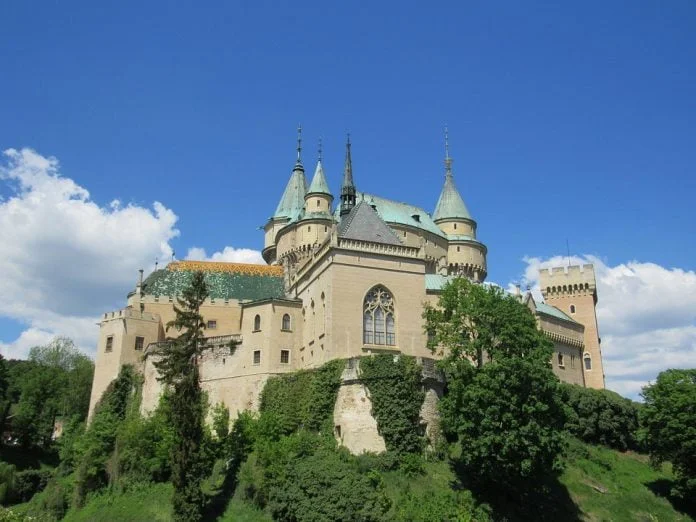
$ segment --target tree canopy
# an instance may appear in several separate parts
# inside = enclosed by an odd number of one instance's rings
[[[659,374],[655,383],[644,388],[642,393],[645,403],[641,411],[642,437],[652,459],[655,464],[670,460],[677,476],[677,482],[672,494],[686,498],[696,493],[696,369],[670,369]]]

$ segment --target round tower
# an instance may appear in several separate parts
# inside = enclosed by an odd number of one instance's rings
[[[445,141],[445,182],[437,203],[432,219],[447,236],[448,242],[447,260],[448,274],[465,276],[476,282],[483,282],[487,276],[486,246],[476,239],[477,224],[471,215],[454,183],[452,171],[452,165],[453,161],[449,155],[448,138],[446,130]]]

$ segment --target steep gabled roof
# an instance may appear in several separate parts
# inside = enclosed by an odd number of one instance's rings
[[[338,229],[338,234],[341,238],[393,245],[402,245],[401,241],[386,223],[382,220],[374,209],[365,201],[360,201],[341,222]]]

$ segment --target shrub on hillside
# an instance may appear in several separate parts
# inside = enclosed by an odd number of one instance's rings
[[[638,408],[634,402],[608,390],[597,390],[576,385],[562,384],[564,402],[568,405],[565,428],[573,435],[586,442],[605,445],[623,451],[637,448]]]
[[[660,373],[655,383],[644,388],[643,393],[645,404],[641,411],[641,421],[643,438],[654,465],[665,461],[672,461],[677,481],[672,493],[676,496],[688,498],[696,494],[696,369],[684,370],[671,369]]]
[[[36,493],[42,491],[46,486],[52,475],[51,470],[40,470],[30,469],[19,472],[15,474],[12,486],[12,493],[13,501],[17,503],[21,503],[29,501]]]

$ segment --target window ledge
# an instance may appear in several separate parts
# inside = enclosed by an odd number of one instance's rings
[[[401,353],[401,350],[397,346],[387,345],[373,345],[367,344],[362,346],[362,350],[365,352],[380,352],[397,353]]]
[[[285,332],[290,333],[294,330],[288,329],[282,329],[281,327],[281,332]]]
[[[252,330],[252,333],[255,333],[263,331],[260,329],[254,329],[256,330]]]

